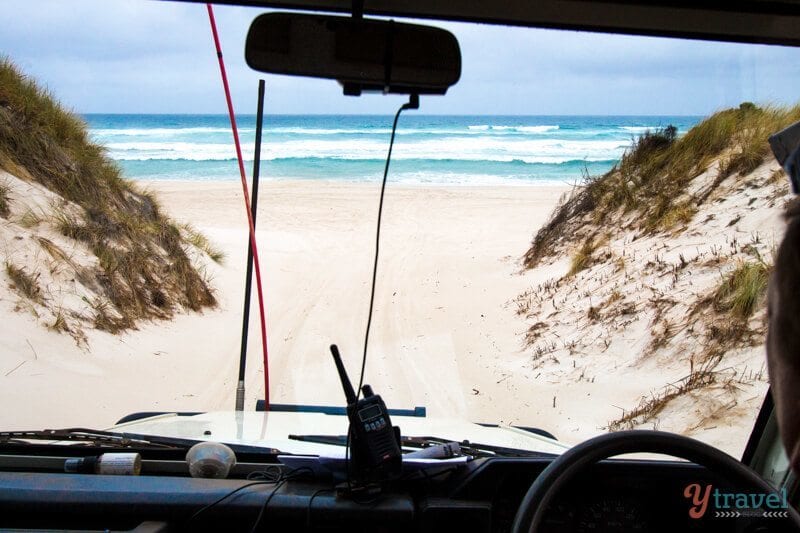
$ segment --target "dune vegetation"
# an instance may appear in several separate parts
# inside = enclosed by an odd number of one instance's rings
[[[65,279],[80,282],[81,290],[75,292],[88,311],[72,305],[67,314],[72,322],[90,322],[94,327],[113,332],[132,327],[141,319],[170,317],[177,308],[198,310],[215,305],[214,294],[200,267],[192,259],[193,253],[207,253],[217,262],[223,258],[198,232],[175,223],[163,213],[156,198],[123,177],[119,168],[105,153],[103,147],[92,142],[82,119],[62,107],[49,92],[21,73],[9,59],[0,59],[0,168],[8,173],[6,180],[0,179],[0,216],[7,232],[34,249],[18,251],[17,256],[47,257],[49,284],[58,283],[57,274],[65,269]],[[50,306],[56,324],[65,312],[55,298],[31,288],[37,274],[35,265],[25,265],[20,258],[5,257],[6,271],[12,286],[24,297]],[[46,199],[37,203],[30,200],[35,196]]]
[[[584,217],[589,215],[592,223],[600,228],[615,215],[634,214],[636,228],[646,234],[672,229],[687,223],[723,181],[733,175],[746,175],[757,168],[769,153],[768,136],[800,119],[800,107],[760,107],[748,102],[735,109],[724,110],[709,117],[678,139],[674,127],[668,126],[659,130],[646,132],[636,140],[614,168],[602,176],[587,176],[584,184],[563,200],[546,225],[539,230],[524,258],[525,268],[534,268],[543,258],[553,255],[577,225],[584,225]],[[700,190],[689,190],[694,179],[707,170],[712,163],[716,163],[718,171],[715,179]]]
[[[530,324],[525,338],[533,368],[547,379],[562,381],[572,375],[577,382],[594,383],[596,376],[621,371],[631,391],[640,390],[638,400],[623,399],[609,408],[606,429],[654,427],[690,434],[750,423],[766,381],[764,350],[766,327],[765,300],[772,258],[783,228],[780,216],[788,200],[788,183],[782,170],[770,155],[768,136],[800,120],[800,107],[763,107],[747,103],[711,115],[680,137],[672,125],[638,136],[615,167],[602,176],[584,176],[583,182],[562,198],[546,224],[539,229],[522,259],[523,270],[541,282],[515,299],[516,310]],[[557,278],[542,278],[554,269],[562,271]],[[663,386],[653,388],[653,376],[660,376]]]

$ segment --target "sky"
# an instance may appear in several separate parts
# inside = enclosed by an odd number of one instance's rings
[[[800,48],[748,45],[425,21],[451,30],[459,40],[462,54],[462,79],[443,96],[422,97],[420,113],[439,114],[575,115],[703,115],[747,101],[792,105],[800,100]],[[41,82],[68,107],[80,113],[226,113],[226,107],[205,5],[144,0],[3,0],[3,15],[0,19],[0,50],[29,75]],[[262,74],[251,70],[244,62],[244,41],[250,22],[264,10],[229,6],[214,7],[237,114],[255,112],[258,78],[267,80],[266,113],[392,113],[404,101],[400,96],[366,95],[359,98],[343,96],[337,82]]]

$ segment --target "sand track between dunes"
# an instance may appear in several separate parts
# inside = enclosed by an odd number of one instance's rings
[[[524,357],[520,336],[526,327],[507,302],[527,286],[517,261],[565,188],[543,187],[398,187],[391,184],[387,190],[374,318],[366,380],[393,406],[405,408],[423,404],[433,416],[452,416],[486,422],[500,422],[501,414],[522,406],[522,397],[495,384],[499,394],[491,393],[494,360]],[[18,298],[3,286],[4,328],[0,360],[4,374],[32,354],[28,341],[40,355],[5,377],[0,398],[7,405],[17,403],[21,408],[4,410],[0,427],[11,429],[68,426],[106,427],[128,412],[147,410],[204,410],[233,408],[239,349],[246,246],[246,224],[237,182],[148,182],[143,185],[157,193],[170,217],[193,224],[226,253],[225,265],[207,264],[220,308],[200,314],[182,314],[168,322],[153,321],[120,336],[89,330],[88,349],[77,347],[71,338],[45,329],[32,316],[12,310]],[[267,304],[272,402],[340,405],[344,398],[327,348],[337,342],[353,381],[357,382],[368,305],[378,191],[374,185],[297,182],[263,182],[257,223]],[[251,313],[246,406],[251,408],[264,391],[257,310]],[[533,415],[525,422],[546,427],[548,422]]]

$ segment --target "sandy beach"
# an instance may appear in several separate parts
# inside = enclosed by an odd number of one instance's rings
[[[529,406],[527,392],[509,388],[507,369],[497,365],[499,360],[518,361],[523,354],[525,325],[510,302],[533,282],[520,274],[520,260],[537,228],[544,222],[566,187],[445,187],[389,186],[386,196],[373,326],[365,380],[393,407],[426,406],[430,415],[458,417],[476,421],[548,426]],[[77,348],[72,338],[43,329],[29,314],[12,312],[13,301],[2,302],[9,326],[26,334],[1,339],[4,365],[0,401],[20,408],[3,410],[3,429],[79,426],[105,428],[126,414],[137,411],[233,409],[238,364],[247,233],[240,186],[237,182],[151,182],[141,184],[156,193],[169,215],[202,231],[227,256],[221,266],[208,261],[207,270],[219,301],[217,310],[177,315],[172,321],[152,321],[119,336],[95,330],[88,332],[91,351]],[[344,398],[327,348],[338,343],[353,380],[357,380],[368,306],[378,191],[375,185],[284,181],[262,183],[259,202],[258,233],[266,297],[272,402],[341,405]],[[246,408],[251,409],[264,392],[257,311],[253,306],[249,343]]]
[[[746,189],[709,205],[703,223],[677,236],[652,235],[641,239],[629,228],[603,245],[606,259],[573,276],[568,274],[577,236],[566,236],[566,248],[534,269],[524,270],[521,262],[535,233],[548,219],[567,186],[427,186],[390,184],[386,193],[374,313],[365,380],[393,408],[427,407],[428,416],[541,428],[570,445],[611,429],[642,426],[691,435],[737,455],[741,452],[767,386],[762,340],[731,350],[705,390],[676,393],[631,423],[614,422],[644,402],[677,392],[709,348],[708,325],[685,323],[685,316],[721,281],[720,261],[729,269],[756,252],[766,257],[782,232],[779,197],[768,188]],[[241,339],[247,232],[240,185],[233,181],[147,181],[139,184],[156,195],[167,215],[202,232],[226,256],[220,265],[201,253],[199,269],[214,288],[218,307],[201,312],[179,312],[170,320],[140,320],[135,328],[116,334],[84,327],[85,342],[52,326],[54,320],[10,289],[0,299],[5,334],[0,337],[1,400],[4,404],[0,426],[5,429],[76,427],[106,428],[133,412],[233,410]],[[379,190],[376,184],[281,180],[263,182],[259,197],[258,236],[266,301],[271,402],[343,406],[344,398],[328,346],[337,343],[354,383],[358,381],[368,308]],[[58,241],[73,259],[90,266],[93,256],[84,244],[66,239],[51,227],[0,226],[6,256],[36,275],[51,311],[63,302],[76,302],[75,281],[63,276],[36,244],[43,235]],[[245,409],[253,409],[264,393],[262,350],[254,289],[248,348]],[[4,175],[15,196],[45,207],[53,202],[41,187]],[[775,168],[764,164],[747,179],[767,181]],[[764,325],[764,309],[749,320],[755,331]],[[665,344],[655,345],[660,335],[670,335]],[[681,295],[679,300],[664,300],[666,294]],[[713,171],[697,179],[713,179]]]

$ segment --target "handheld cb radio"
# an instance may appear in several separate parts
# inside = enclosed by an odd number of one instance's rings
[[[399,472],[402,462],[402,456],[399,444],[399,429],[392,426],[388,410],[381,397],[373,393],[372,388],[366,384],[362,386],[363,398],[357,398],[341,359],[337,345],[331,345],[330,349],[343,387],[347,403],[346,411],[349,422],[349,436],[351,443],[351,459],[356,481],[379,481]]]

